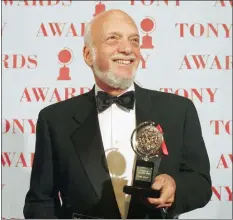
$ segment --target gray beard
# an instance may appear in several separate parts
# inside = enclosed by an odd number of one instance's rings
[[[94,73],[98,78],[99,79],[110,87],[124,90],[130,87],[134,81],[136,74],[136,70],[133,74],[131,78],[124,78],[116,76],[114,73],[109,70],[108,72],[103,72],[100,70],[99,69],[95,63],[93,65],[93,71]]]
[[[104,72],[100,70],[96,64],[96,49],[93,47],[91,47],[91,52],[93,59],[93,71],[96,77],[104,83],[113,88],[120,89],[124,90],[130,87],[134,81],[134,80],[136,76],[136,70],[134,71],[132,77],[128,78],[124,78],[116,76],[110,69],[108,72]]]

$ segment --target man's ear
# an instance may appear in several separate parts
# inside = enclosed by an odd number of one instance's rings
[[[93,65],[93,58],[90,50],[88,46],[85,45],[83,49],[83,56],[86,63],[89,67],[92,67]]]

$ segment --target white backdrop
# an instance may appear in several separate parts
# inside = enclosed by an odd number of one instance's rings
[[[134,1],[105,1],[101,3],[94,1],[33,0],[29,1],[3,0],[2,5],[2,71],[2,182],[2,218],[23,218],[23,208],[25,196],[28,189],[31,169],[35,147],[35,125],[39,111],[44,107],[51,104],[88,91],[93,86],[94,80],[91,70],[85,65],[82,57],[83,35],[86,22],[90,21],[97,11],[112,9],[122,9],[134,18],[139,28],[143,44],[141,61],[136,80],[141,86],[151,89],[178,94],[192,99],[198,111],[211,164],[211,174],[213,182],[213,197],[206,207],[184,214],[180,218],[232,218],[232,119],[232,20],[232,1],[168,1],[164,0]],[[61,69],[65,75],[59,75]]]

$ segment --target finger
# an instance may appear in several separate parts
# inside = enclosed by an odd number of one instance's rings
[[[166,202],[163,198],[159,197],[161,198],[148,198],[148,202],[154,205],[162,205],[166,203]]]
[[[148,202],[151,204],[156,205],[154,206],[161,207],[159,206],[164,207],[170,207],[172,203],[173,202],[166,202],[160,198],[157,199],[153,198],[148,198]]]
[[[147,199],[150,204],[156,205],[160,205],[160,200],[156,198],[149,198]]]
[[[158,205],[157,208],[168,208],[172,206],[172,203],[167,203],[163,205]]]
[[[173,195],[170,197],[169,198],[165,203],[166,204],[164,204],[158,205],[162,207],[163,207],[163,205],[170,207],[173,203],[174,201],[174,195]],[[159,208],[161,207],[157,207]]]
[[[160,205],[167,203],[167,201],[171,196],[171,195],[169,190],[170,189],[165,186],[163,186],[160,192],[160,197],[158,199],[159,204],[162,204]]]
[[[160,179],[158,179],[156,180],[155,181],[152,185],[151,187],[153,188],[151,189],[160,190],[161,190],[165,183],[164,180]]]
[[[165,183],[161,191],[161,192],[160,196],[161,200],[165,201],[165,203],[170,203],[174,201],[175,193],[174,188],[172,187],[167,183]]]
[[[161,190],[161,193],[160,198],[148,198],[148,202],[155,205],[163,205],[169,202],[172,202],[173,200],[173,194],[169,187],[165,185],[164,185]]]
[[[167,201],[167,203],[173,203],[174,201],[174,196],[171,196]]]

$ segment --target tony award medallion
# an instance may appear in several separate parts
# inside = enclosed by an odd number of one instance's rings
[[[158,168],[161,158],[161,146],[163,142],[163,135],[161,131],[157,128],[155,123],[150,121],[142,123],[135,128],[131,136],[131,145],[134,151],[141,159],[136,161],[134,177],[132,186],[125,185],[123,190],[125,194],[136,195],[146,197],[152,197],[156,198],[160,196],[160,191],[152,189],[151,187],[153,179],[154,167]],[[153,158],[153,162],[149,160]]]

